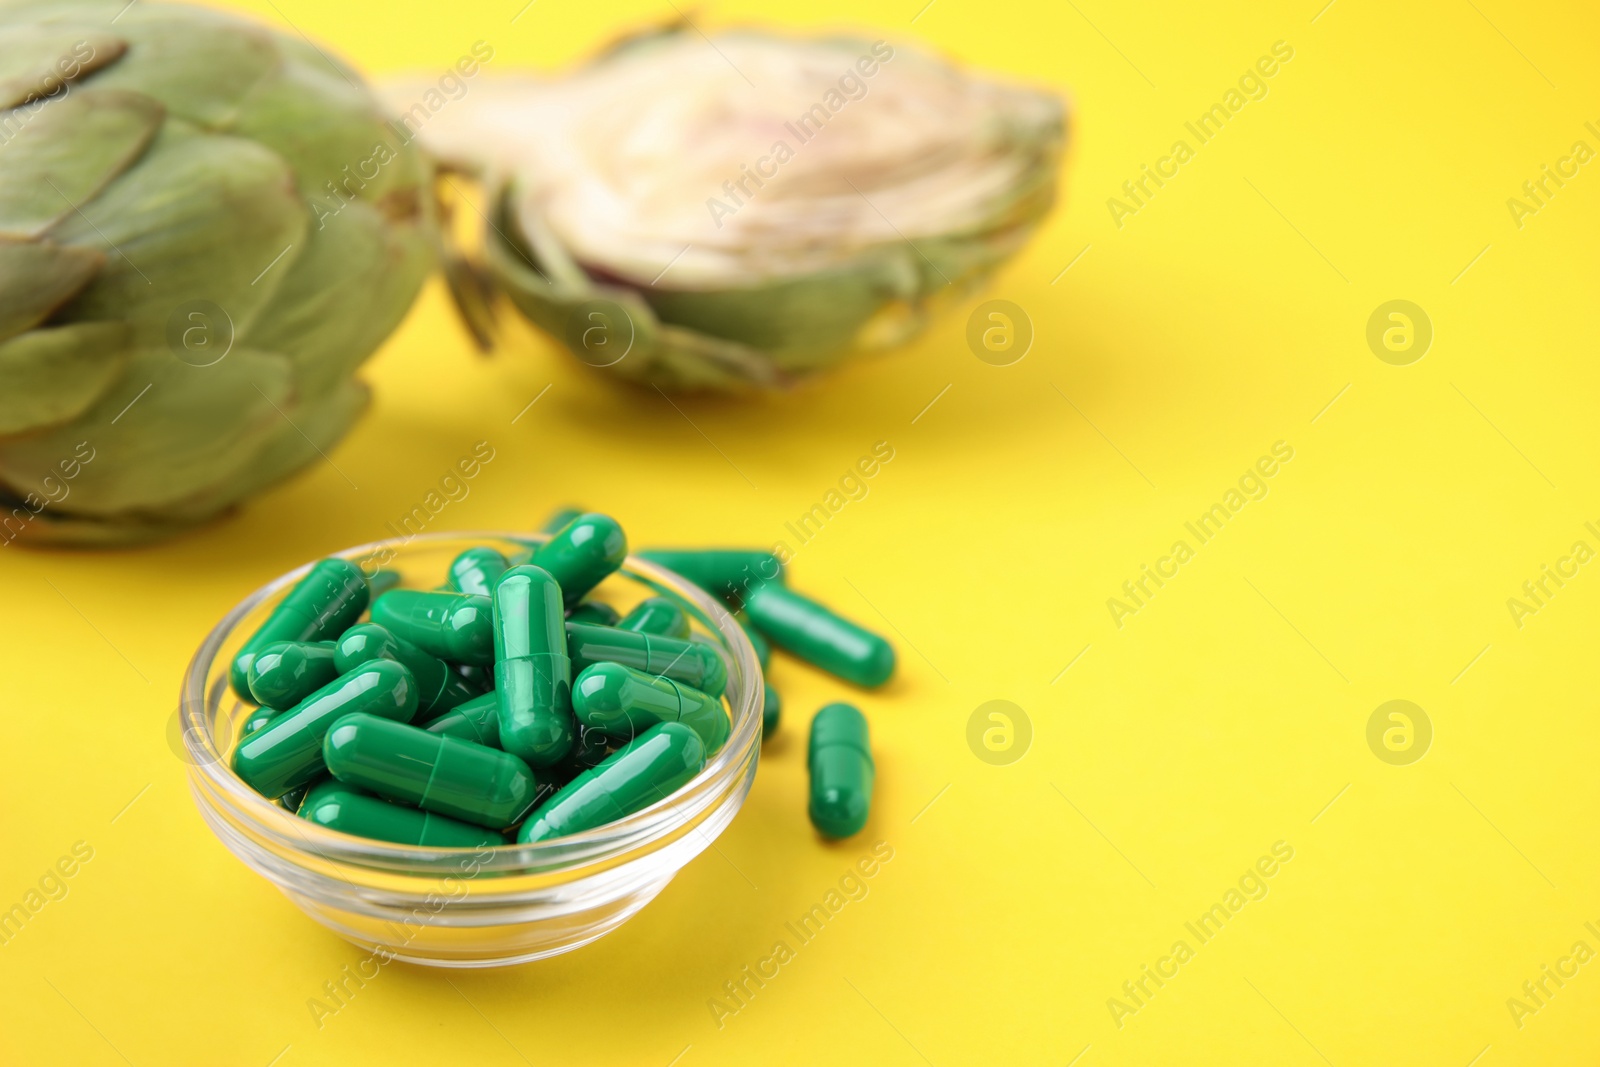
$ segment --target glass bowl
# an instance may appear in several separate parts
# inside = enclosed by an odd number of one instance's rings
[[[742,628],[723,605],[670,571],[633,557],[589,595],[625,612],[643,596],[667,596],[683,606],[697,635],[722,650],[728,666],[727,700],[731,714],[731,738],[696,777],[670,797],[617,822],[583,833],[540,843],[473,849],[415,847],[355,837],[312,824],[253,791],[231,770],[230,757],[239,727],[253,709],[232,695],[227,670],[238,649],[311,564],[300,567],[249,595],[223,618],[198,648],[183,679],[179,718],[182,748],[195,801],[205,822],[232,853],[283,891],[300,909],[347,940],[380,956],[431,966],[469,968],[517,964],[565,952],[594,941],[633,916],[728,826],[746,798],[758,766],[764,682],[756,656]],[[417,535],[363,545],[338,553],[372,575],[398,575],[402,587],[428,589],[442,583],[450,560],[467,547],[489,544],[511,557],[544,540],[547,534],[455,533]]]

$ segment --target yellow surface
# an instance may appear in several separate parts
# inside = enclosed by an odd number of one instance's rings
[[[1580,541],[1600,549],[1594,306],[1600,165],[1590,163],[1520,228],[1505,202],[1580,140],[1600,149],[1595,16],[1581,4],[1304,2],[1198,5],[898,3],[828,2],[703,8],[703,26],[759,15],[798,25],[862,24],[1071,92],[1079,112],[1065,207],[986,294],[1024,307],[1037,339],[1015,366],[987,366],[965,347],[966,304],[912,351],[846,371],[790,397],[726,403],[613,392],[523,329],[490,361],[472,355],[436,287],[370,365],[376,410],[326,463],[207,530],[159,548],[99,554],[0,552],[7,734],[0,748],[0,909],[22,901],[76,841],[94,854],[0,951],[0,1061],[8,1064],[799,1063],[1580,1064],[1600,1052],[1600,963],[1570,959],[1575,941],[1600,952],[1595,626],[1600,614],[1600,564],[1588,563],[1518,626],[1506,602]],[[723,838],[626,927],[586,950],[514,971],[449,975],[391,965],[318,1026],[307,1002],[361,958],[232,858],[200,823],[166,734],[186,657],[223,610],[266,579],[329,550],[378,537],[480,439],[498,456],[436,527],[520,528],[571,501],[615,512],[639,543],[773,543],[880,440],[895,457],[794,559],[793,583],[896,637],[903,670],[884,691],[861,694],[783,658],[772,672],[789,709],[745,809]],[[494,45],[493,69],[565,63],[620,27],[673,14],[670,5],[565,3],[473,0],[411,5],[268,0],[245,5],[329,43],[369,70],[442,69],[480,39]],[[803,735],[812,709],[852,698],[870,715],[880,771],[873,820],[859,839],[824,845],[804,819]],[[894,851],[867,887],[719,1029],[709,1004],[880,840]],[[1364,340],[1369,315],[1392,298],[1420,304],[1436,328],[1431,351],[1409,367],[1381,363]],[[1421,761],[1390,766],[1367,747],[1368,717],[1393,698],[1422,707],[1435,734]],[[968,717],[995,698],[1024,708],[1034,739],[1021,761],[994,767],[968,749]],[[1294,55],[1208,145],[1184,130],[1280,40]],[[1294,454],[1206,545],[1185,529],[1281,440]],[[1294,853],[1207,944],[1186,930],[1279,842]],[[1182,137],[1196,155],[1119,229],[1106,202]],[[1106,602],[1183,539],[1195,554],[1119,628]],[[1122,991],[1182,939],[1194,953],[1141,1007]],[[1520,1021],[1506,1005],[1548,963],[1577,973]]]

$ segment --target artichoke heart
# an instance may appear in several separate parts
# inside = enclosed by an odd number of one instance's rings
[[[366,406],[366,390],[352,374],[404,317],[436,257],[438,238],[431,165],[354,72],[301,40],[228,14],[196,7],[122,0],[0,0],[0,547],[14,540],[104,545],[165,536],[215,516],[319,457],[341,437]],[[351,182],[349,168],[376,157],[385,163],[371,182]]]
[[[635,382],[680,390],[783,384],[833,366],[854,354],[898,346],[923,331],[937,307],[960,299],[1022,245],[1053,205],[1066,134],[1066,108],[1057,96],[972,76],[932,56],[884,41],[841,37],[801,40],[754,30],[727,31],[707,38],[680,28],[629,39],[562,79],[508,79],[483,84],[421,133],[435,155],[482,173],[494,196],[484,254],[489,270],[519,309],[589,365]]]

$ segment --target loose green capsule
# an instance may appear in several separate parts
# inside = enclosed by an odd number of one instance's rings
[[[474,595],[489,596],[495,580],[511,566],[504,555],[491,547],[480,546],[466,549],[451,562],[449,569],[449,587],[456,591]]]
[[[602,602],[585,600],[567,613],[567,620],[599,625],[616,625],[620,619],[619,613],[609,605]]]
[[[505,835],[443,816],[388,802],[335,779],[320,784],[309,791],[299,809],[300,816],[313,823],[350,835],[416,846],[454,848],[474,848],[507,844]]]
[[[541,528],[541,533],[554,534],[585,513],[582,509],[574,507],[565,507],[556,511],[549,517]]]
[[[650,728],[594,768],[581,773],[531,814],[517,835],[521,843],[531,843],[582,832],[622,818],[668,797],[698,773],[705,763],[704,747],[697,732],[682,723],[663,723]]]
[[[675,572],[701,588],[734,605],[742,598],[747,590],[765,581],[782,581],[784,577],[783,567],[773,554],[758,550],[716,549],[645,549],[638,552],[640,557]]]
[[[680,605],[664,596],[644,599],[619,621],[614,624],[617,628],[640,633],[653,634],[688,640],[691,630],[689,618]]]
[[[248,685],[249,668],[256,654],[269,645],[285,641],[313,641],[335,637],[356,621],[368,605],[370,594],[366,578],[356,565],[344,559],[330,558],[317,562],[273,610],[261,627],[244,643],[231,665],[230,682],[234,693],[242,700],[253,700]]]
[[[597,513],[583,513],[555,532],[548,541],[534,549],[530,563],[552,574],[560,586],[567,605],[577,605],[588,592],[621,566],[627,554],[627,543],[623,530],[613,518]]]
[[[479,692],[442,660],[426,652],[374,622],[352,626],[336,643],[334,659],[338,674],[346,673],[363,663],[378,659],[387,659],[402,663],[410,670],[419,688],[419,715],[429,716],[436,715],[477,696]]]
[[[810,781],[809,817],[814,826],[826,836],[841,838],[850,836],[863,829],[869,814],[875,772],[870,750],[868,724],[859,710],[846,703],[833,703],[822,708],[812,720],[807,759]]]
[[[567,654],[562,590],[553,576],[536,565],[522,565],[507,571],[496,583],[492,599],[495,692],[499,695],[499,734],[501,747],[539,769],[550,767],[564,758],[571,749],[574,733],[570,699],[572,664]]]
[[[256,708],[241,725],[239,735],[241,739],[248,736],[263,727],[279,714],[278,710],[267,706]]]
[[[649,674],[665,676],[715,697],[722,695],[727,679],[726,667],[718,651],[708,644],[608,627],[569,622],[566,627],[567,645],[574,669],[580,671],[598,662],[615,662]]]
[[[777,730],[781,716],[781,700],[779,692],[768,682],[764,687],[763,721],[762,735],[764,740]]]
[[[700,734],[708,758],[718,752],[729,736],[730,723],[719,699],[666,678],[647,674],[616,663],[597,663],[583,670],[573,682],[572,705],[575,716],[584,725],[598,729],[615,740],[625,743],[659,722],[682,722]]]
[[[253,658],[247,673],[248,688],[256,701],[264,707],[282,710],[292,707],[343,672],[336,667],[334,660],[335,643],[331,641],[307,642],[290,642],[286,641],[264,646]]]
[[[395,661],[379,660],[362,665],[329,683],[240,742],[233,755],[233,768],[246,783],[263,795],[275,799],[323,774],[322,741],[335,720],[348,713],[365,712],[408,723],[418,707],[418,688],[408,669]]]
[[[458,705],[436,718],[420,725],[427,731],[457,737],[490,747],[499,748],[499,699],[497,693],[490,691]]]
[[[514,755],[469,741],[364,713],[342,716],[326,734],[322,756],[330,772],[341,781],[364,788],[390,800],[412,804],[425,810],[491,828],[510,826],[527,813],[541,797],[543,788],[527,765]]]
[[[489,598],[472,594],[410,590],[393,590],[376,599],[372,606],[372,621],[428,653],[450,662],[488,667],[494,663],[493,631]]]
[[[895,667],[895,651],[885,639],[833,613],[825,607],[777,583],[765,583],[751,590],[745,600],[745,610],[758,630],[779,647],[841,678],[862,686],[877,686],[888,680]]]

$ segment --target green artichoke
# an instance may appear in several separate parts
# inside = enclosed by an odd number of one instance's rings
[[[1020,246],[1052,206],[1066,133],[1066,111],[1059,97],[970,77],[943,61],[880,41],[840,38],[797,40],[758,31],[726,32],[710,39],[678,28],[628,40],[564,79],[488,82],[423,132],[424,143],[442,159],[482,171],[493,194],[484,255],[489,272],[522,312],[588,363],[635,382],[680,389],[723,389],[745,384],[779,385],[836,365],[854,353],[894,347],[920,333],[938,306],[961,300]]]
[[[101,544],[160,536],[211,517],[315,459],[340,438],[365,407],[368,392],[351,374],[403,318],[437,255],[432,170],[353,70],[308,42],[212,10],[120,0],[0,0],[0,546],[16,539]]]

